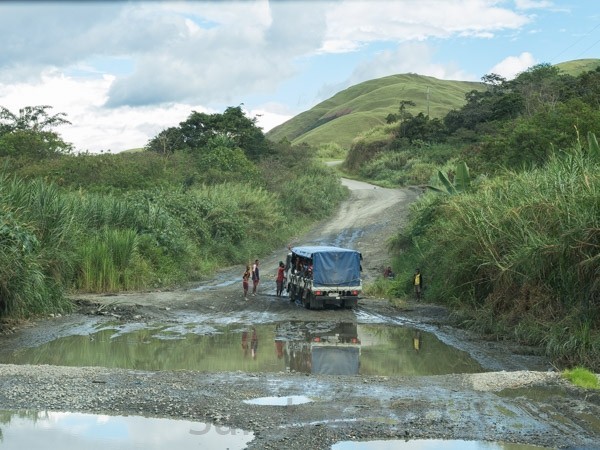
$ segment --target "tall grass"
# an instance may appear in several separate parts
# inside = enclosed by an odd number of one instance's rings
[[[72,218],[67,205],[54,189],[40,182],[28,183],[16,179],[4,173],[0,173],[0,315],[24,316],[51,311],[67,311],[70,306],[62,294],[64,283],[70,278],[73,269],[72,258],[73,254],[70,237],[73,230]]]
[[[135,276],[134,264],[138,255],[138,238],[135,230],[118,230],[105,228],[100,234],[86,241],[79,247],[80,257],[80,263],[76,286],[81,290],[93,292],[112,292],[124,289],[130,289],[138,287]]]
[[[508,171],[496,178],[482,181],[474,192],[427,201],[436,208],[416,209],[408,232],[395,240],[398,247],[409,248],[406,260],[413,266],[420,265],[429,284],[426,294],[429,298],[461,308],[470,325],[495,335],[508,334],[530,343],[545,345],[548,354],[556,360],[580,360],[587,355],[596,358],[595,369],[600,365],[600,239],[600,164],[576,149],[564,154],[554,156],[544,168],[518,173]]]

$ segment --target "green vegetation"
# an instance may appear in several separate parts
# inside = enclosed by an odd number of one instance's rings
[[[199,279],[220,265],[243,264],[285,243],[292,236],[314,221],[330,214],[346,194],[334,171],[315,162],[316,150],[306,146],[295,147],[288,143],[270,144],[251,120],[244,117],[239,108],[228,108],[223,115],[204,115],[193,112],[187,121],[152,138],[145,150],[118,154],[78,154],[47,146],[45,124],[54,124],[57,116],[48,116],[47,107],[28,107],[17,116],[4,109],[0,122],[0,298],[0,317],[24,317],[37,314],[68,311],[71,306],[64,296],[69,291],[104,292],[171,286]],[[9,151],[1,143],[14,142],[14,136],[23,132],[41,138],[20,142],[19,147]],[[157,146],[165,135],[184,136],[185,145]],[[55,134],[53,143],[61,138]]]
[[[600,383],[597,376],[589,370],[582,367],[576,367],[572,369],[566,369],[562,372],[562,376],[569,381],[577,386],[589,389],[600,389]]]

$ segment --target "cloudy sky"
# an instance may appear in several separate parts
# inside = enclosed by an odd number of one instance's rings
[[[78,150],[115,152],[142,146],[164,128],[177,125],[193,111],[221,114],[227,106],[242,106],[250,118],[255,116],[265,131],[356,83],[388,75],[411,72],[444,79],[476,81],[491,72],[510,78],[535,64],[600,57],[600,3],[596,0],[414,0],[258,1],[128,1],[93,2],[87,1],[0,1],[0,105],[16,113],[24,106],[52,105],[52,113],[65,112],[71,124],[55,129]]]

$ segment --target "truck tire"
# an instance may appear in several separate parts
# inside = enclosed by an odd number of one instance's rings
[[[302,300],[303,304],[306,309],[311,309],[311,294],[309,293],[307,293]]]
[[[346,309],[352,309],[356,307],[357,305],[357,300],[344,300],[343,307]]]
[[[322,301],[318,301],[316,297],[313,294],[310,301],[311,309],[324,309],[324,305]]]

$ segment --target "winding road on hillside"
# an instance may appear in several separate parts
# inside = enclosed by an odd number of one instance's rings
[[[382,298],[362,298],[356,310],[327,309],[314,312],[275,295],[274,273],[278,261],[285,258],[286,247],[260,257],[263,275],[259,295],[244,302],[241,293],[241,265],[224,269],[210,279],[175,291],[125,293],[117,295],[78,295],[74,299],[80,307],[76,314],[39,321],[4,338],[1,351],[17,351],[82,329],[82,322],[106,318],[126,326],[142,328],[155,321],[192,327],[198,333],[213,333],[217,324],[256,327],[269,324],[283,324],[293,331],[298,324],[308,324],[314,328],[334,328],[342,324],[372,324],[395,328],[407,326],[432,336],[475,361],[481,368],[478,372],[415,376],[333,375],[307,374],[297,370],[246,372],[242,371],[146,370],[119,368],[0,364],[0,407],[10,410],[51,410],[113,415],[130,415],[191,420],[231,430],[246,430],[248,449],[330,449],[335,443],[390,439],[416,444],[421,439],[508,442],[559,448],[597,448],[600,441],[600,393],[572,387],[533,349],[522,348],[508,342],[488,342],[475,335],[454,328],[446,309],[432,304],[408,302],[398,309]],[[343,180],[351,194],[332,218],[316,225],[309,233],[294,238],[291,245],[328,244],[354,248],[362,253],[364,282],[373,281],[390,261],[387,242],[405,222],[409,205],[421,194],[418,189],[385,189],[350,180]],[[256,398],[284,399],[283,406],[266,406],[249,402]],[[294,403],[293,399],[306,397],[307,403]],[[273,343],[261,343],[265,348],[273,350]]]

